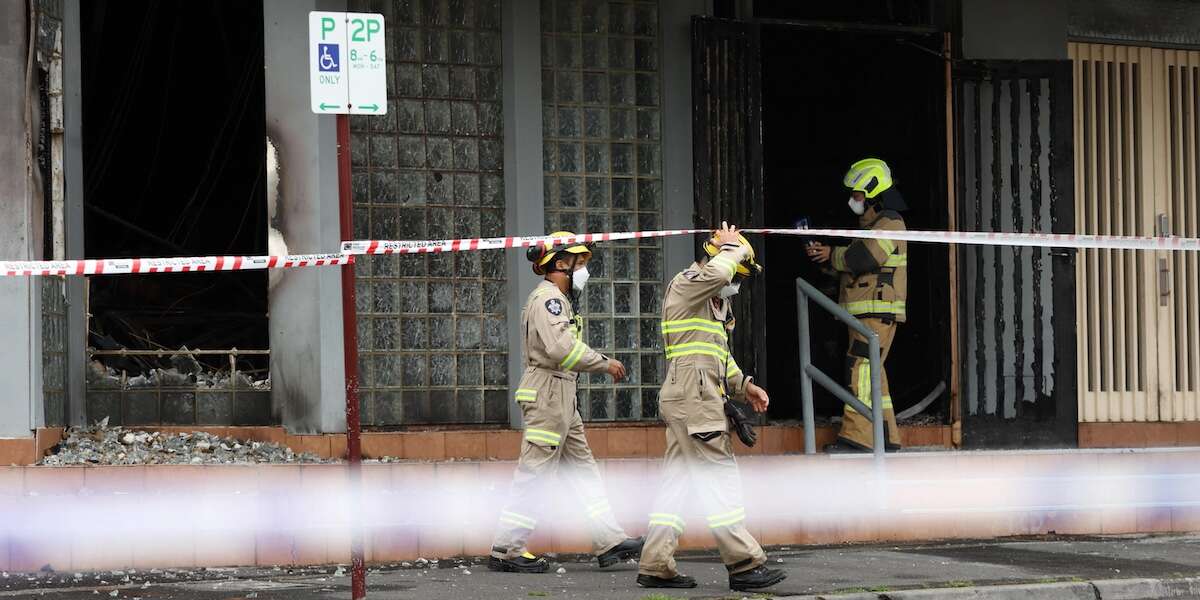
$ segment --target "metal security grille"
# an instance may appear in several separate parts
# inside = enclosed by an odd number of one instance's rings
[[[544,201],[546,230],[585,232],[654,230],[662,228],[662,205],[659,6],[655,1],[547,0],[541,1],[543,121]],[[586,341],[594,348],[617,357],[627,366],[629,379],[613,387],[606,376],[592,375],[579,391],[580,404],[586,420],[634,420],[655,417],[663,365],[660,328],[664,270],[660,239],[610,243],[597,248],[589,269],[592,275],[580,307],[586,319]]]
[[[694,200],[696,227],[715,230],[724,219],[743,227],[762,226],[765,218],[762,143],[761,32],[757,24],[693,16],[692,24]],[[766,312],[766,288],[762,284],[749,286],[732,305],[739,332],[729,342],[744,372],[756,374],[758,380],[770,382],[764,359],[767,329],[761,321]],[[760,241],[756,251],[760,262],[768,260]]]
[[[1023,420],[1018,443],[1030,445],[1074,444],[1076,425],[1076,405],[1074,355],[1061,341],[1075,339],[1075,295],[1070,283],[1075,271],[1072,253],[1033,248],[967,247],[960,249],[960,278],[963,295],[964,430],[964,439],[987,443],[990,427],[999,436],[1006,426],[1013,441],[1011,420]],[[958,177],[962,228],[976,231],[1065,233],[1072,230],[1071,188],[1070,65],[1067,61],[991,61],[956,65],[956,109],[960,119]]]
[[[1200,110],[1200,52],[1075,43],[1069,48],[1074,67],[1076,162],[1076,210],[1080,233],[1131,235],[1197,235],[1198,114]],[[1200,346],[1197,257],[1190,253],[1162,253],[1095,250],[1083,252],[1078,274],[1081,323],[1079,342],[1080,417],[1082,421],[1172,421],[1197,419],[1200,402]]]
[[[498,236],[504,233],[501,0],[425,0],[378,3],[354,2],[351,10],[378,10],[386,16],[390,74],[387,116],[351,118],[352,174],[355,235],[361,239],[415,239]],[[507,422],[507,340],[504,254],[497,252],[368,257],[357,262],[362,421],[366,425]]]

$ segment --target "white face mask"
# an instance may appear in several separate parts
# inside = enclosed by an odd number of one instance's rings
[[[848,203],[851,211],[855,214],[862,216],[865,212],[865,201],[858,201],[853,196],[849,198]]]
[[[726,285],[719,292],[719,298],[726,299],[738,294],[740,287],[740,282]]]
[[[572,277],[572,286],[577,291],[582,291],[586,285],[590,275],[585,264],[585,266],[573,272]]]

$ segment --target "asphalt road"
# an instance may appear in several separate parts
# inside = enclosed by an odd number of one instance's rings
[[[882,591],[929,587],[965,587],[1001,584],[1108,579],[1193,577],[1200,574],[1200,535],[1167,535],[1021,539],[905,545],[774,548],[769,551],[772,566],[788,570],[789,579],[770,591],[775,597],[841,591]],[[725,571],[715,555],[690,555],[680,559],[681,571],[696,577],[701,585],[693,590],[665,592],[641,589],[635,585],[636,564],[624,564],[602,571],[594,564],[563,557],[547,575],[494,574],[477,561],[372,568],[368,580],[369,598],[437,600],[485,599],[492,600],[570,599],[587,600],[643,600],[647,598],[727,599],[757,596],[728,591]],[[263,600],[328,600],[349,598],[350,577],[332,567],[323,569],[225,569],[201,571],[129,572],[10,574],[0,579],[0,599],[38,597],[59,600],[114,598],[154,600],[222,600],[248,598]]]

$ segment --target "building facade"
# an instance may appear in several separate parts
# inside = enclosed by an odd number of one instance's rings
[[[354,0],[350,2],[261,0],[243,52],[261,62],[262,119],[277,154],[278,193],[270,198],[268,224],[291,253],[328,252],[339,245],[334,117],[312,114],[308,106],[307,13],[315,9],[380,12],[387,22],[388,114],[351,117],[350,148],[354,236],[359,239],[427,239],[685,228],[720,221],[790,228],[802,216],[814,224],[846,225],[840,175],[859,155],[878,155],[891,162],[911,206],[910,229],[1198,236],[1199,44],[1200,12],[1185,2],[994,2],[987,0],[881,3],[610,0]],[[929,410],[952,445],[989,446],[1194,443],[1186,424],[1200,419],[1200,346],[1197,257],[1187,254],[920,246],[912,249],[910,314],[892,361],[898,410],[915,404],[943,384]],[[91,358],[112,370],[89,323],[89,284],[80,278],[4,278],[0,283],[12,343],[4,344],[0,435],[23,439],[39,428],[102,420],[133,425],[281,425],[294,434],[345,431],[339,275],[335,269],[288,270],[262,285],[264,345],[269,352],[269,388],[239,387],[236,371],[268,368],[233,356],[229,395],[197,387],[194,377],[169,390],[161,374],[150,389],[131,388],[132,372],[98,388]],[[537,281],[520,251],[493,251],[361,258],[355,265],[362,425],[379,430],[441,428],[500,430],[520,426],[510,387],[520,377],[519,322],[524,296]],[[16,89],[2,126],[5,164],[29,166],[5,171],[5,259],[92,258],[84,232],[97,226],[88,196],[97,155],[87,123],[90,40],[107,32],[100,12],[72,0],[9,3],[0,75],[30,85]],[[598,245],[581,305],[588,344],[625,362],[631,377],[617,386],[593,375],[580,385],[580,413],[590,423],[655,423],[658,386],[665,371],[658,326],[665,283],[695,257],[693,239],[667,238]],[[775,393],[770,422],[787,423],[798,416],[794,277],[818,278],[789,239],[755,240],[768,274],[741,298],[739,359]],[[839,372],[845,336],[835,321],[814,323],[814,351],[826,372]],[[820,412],[837,414],[835,400],[818,396]],[[155,224],[129,224],[156,235]]]

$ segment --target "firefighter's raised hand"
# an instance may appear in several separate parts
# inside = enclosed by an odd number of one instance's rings
[[[739,237],[739,233],[736,226],[731,226],[726,222],[722,221],[721,228],[714,233],[714,236],[719,245],[724,245],[728,244],[737,245],[742,245]]]
[[[813,262],[820,263],[824,263],[829,261],[831,256],[831,247],[821,243],[813,241],[808,243],[806,250],[809,257]]]
[[[766,391],[755,383],[751,382],[747,384],[745,393],[747,400],[755,412],[762,413],[766,412],[769,405],[769,397]]]
[[[619,382],[626,378],[626,370],[624,365],[618,360],[614,358],[609,358],[607,371],[615,382]]]

